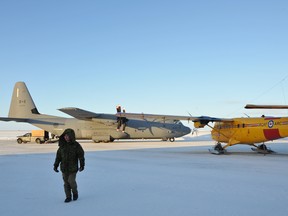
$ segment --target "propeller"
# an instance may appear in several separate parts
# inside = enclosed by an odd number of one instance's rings
[[[192,134],[193,137],[194,133],[195,133],[197,137],[198,135],[198,129],[194,127],[191,134]],[[190,112],[189,111],[188,113],[191,118],[192,116]],[[189,124],[189,119],[188,122]]]
[[[196,136],[198,136],[198,129],[197,128],[193,128],[192,133],[193,136],[195,132]]]

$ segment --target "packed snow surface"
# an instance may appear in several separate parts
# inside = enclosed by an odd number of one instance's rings
[[[267,215],[288,216],[288,140],[279,140],[267,145],[277,153],[268,155],[254,153],[249,146],[239,145],[228,148],[227,155],[212,155],[207,151],[214,143],[207,134],[179,139],[173,143],[158,141],[120,141],[104,144],[97,144],[87,141],[80,141],[86,153],[86,165],[85,170],[77,175],[79,194],[79,200],[68,203],[64,203],[65,198],[61,174],[53,172],[53,165],[58,144],[17,144],[11,133],[5,135],[1,132],[4,138],[0,139],[0,192],[0,215],[11,216],[27,215],[34,216],[68,215],[131,216],[142,216],[153,215],[157,216],[178,215],[184,216],[199,215],[225,215],[229,216],[236,215]]]

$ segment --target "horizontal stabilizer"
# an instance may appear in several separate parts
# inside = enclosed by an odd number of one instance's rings
[[[0,120],[3,121],[8,121],[6,122],[10,121],[23,122],[27,122],[30,120],[26,118],[16,118],[4,117],[0,117]]]
[[[9,122],[7,121],[23,122],[32,124],[36,124],[51,125],[55,125],[55,124],[59,125],[63,125],[65,124],[58,119],[53,120],[53,118],[37,118],[39,119],[33,118],[16,118],[4,117],[0,117],[0,121],[5,121]]]
[[[288,105],[261,105],[247,104],[245,107],[245,109],[288,109]]]

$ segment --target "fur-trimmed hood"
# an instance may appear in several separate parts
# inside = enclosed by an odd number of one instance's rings
[[[76,138],[74,130],[70,128],[69,128],[65,130],[59,138],[59,146],[60,146],[65,143],[67,142],[65,140],[64,137],[66,134],[70,137],[71,142],[75,142],[76,140]]]

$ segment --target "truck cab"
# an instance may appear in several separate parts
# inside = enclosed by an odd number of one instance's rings
[[[31,133],[27,133],[23,135],[19,136],[17,136],[17,143],[19,144],[31,142],[36,142],[37,144],[41,144],[48,140],[49,140],[49,132],[42,130],[32,130]]]

